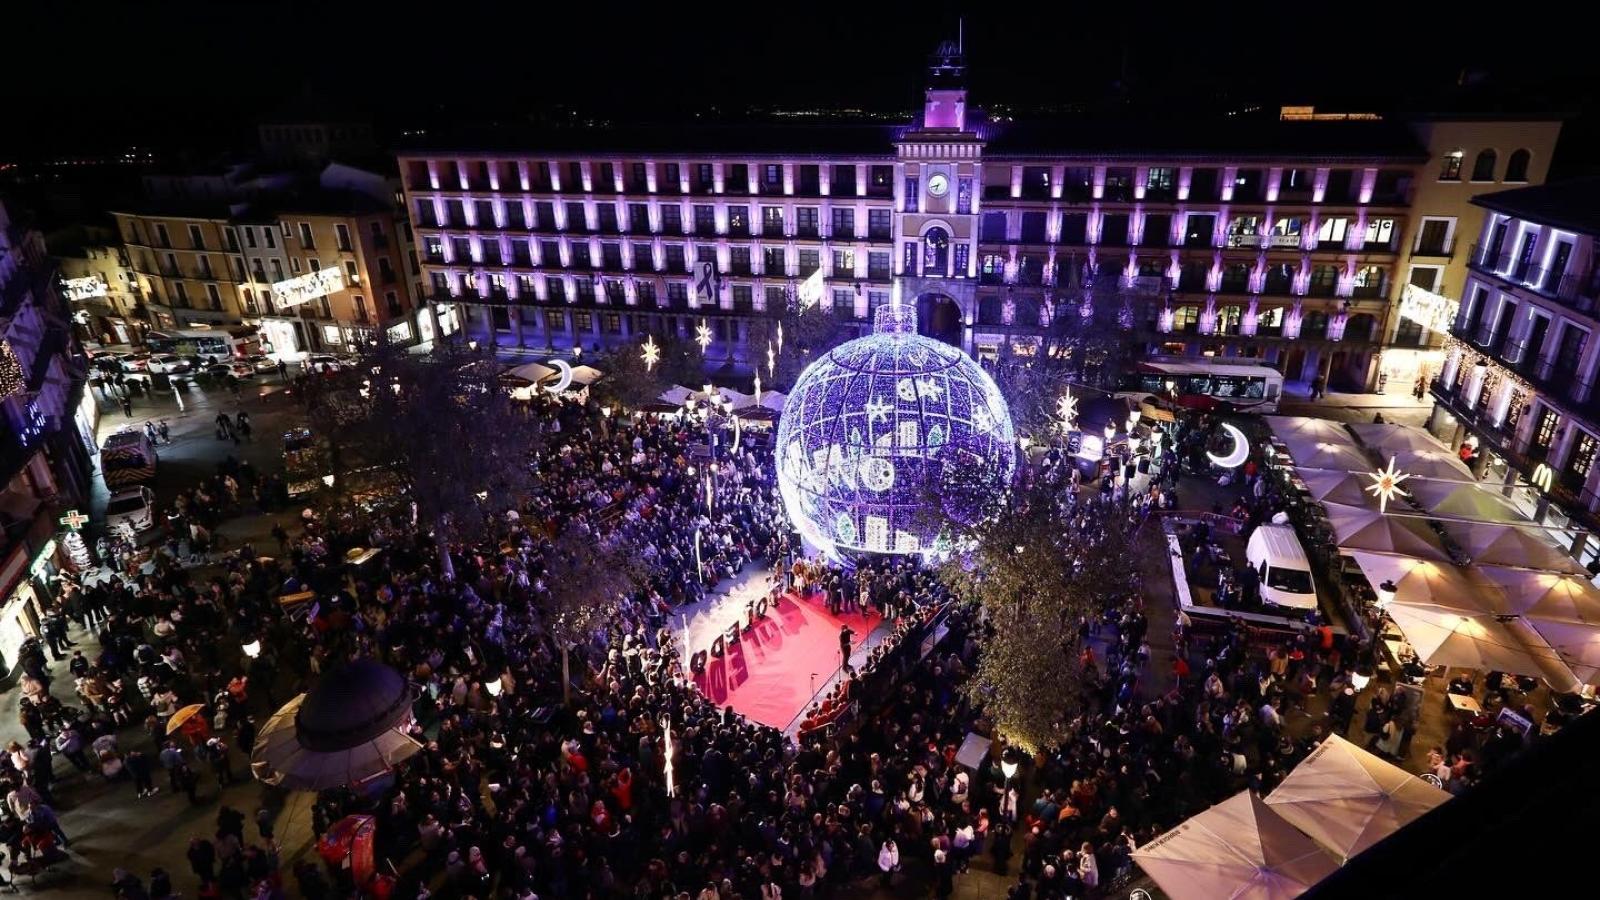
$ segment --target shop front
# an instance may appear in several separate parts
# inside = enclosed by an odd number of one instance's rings
[[[20,649],[25,641],[40,634],[40,624],[51,601],[52,580],[58,572],[56,555],[59,551],[59,542],[50,538],[37,554],[30,555],[25,544],[16,546],[0,568],[0,591],[4,592],[4,604],[0,608],[0,672],[9,673],[16,666]]]

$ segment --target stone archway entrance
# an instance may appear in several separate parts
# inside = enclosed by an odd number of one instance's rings
[[[918,324],[919,333],[954,346],[961,346],[962,315],[960,307],[955,300],[945,294],[929,293],[919,297],[917,302]]]

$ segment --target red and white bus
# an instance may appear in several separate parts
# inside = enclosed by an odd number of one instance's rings
[[[1284,381],[1283,374],[1265,364],[1252,364],[1246,361],[1215,362],[1202,360],[1140,362],[1125,378],[1117,395],[1141,402],[1150,401],[1190,409],[1265,413],[1276,413],[1282,395]]]

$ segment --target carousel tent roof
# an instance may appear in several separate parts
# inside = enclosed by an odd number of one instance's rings
[[[1329,737],[1293,769],[1265,801],[1272,810],[1343,859],[1351,858],[1449,799],[1450,795],[1336,735]]]
[[[1247,790],[1192,817],[1135,851],[1132,857],[1172,900],[1212,900],[1216,898],[1238,898],[1242,900],[1291,900],[1337,869],[1337,862],[1330,854]]]
[[[398,672],[371,659],[361,659],[324,674],[312,691],[297,696],[278,711],[264,726],[251,753],[252,771],[262,782],[296,790],[317,790],[361,781],[379,774],[418,751],[421,745],[404,730],[411,723],[412,688]]]
[[[307,695],[295,716],[295,727],[302,743],[313,749],[326,751],[341,750],[370,739],[409,713],[413,695],[405,679],[393,669],[370,659],[359,659],[338,669],[326,673]]]

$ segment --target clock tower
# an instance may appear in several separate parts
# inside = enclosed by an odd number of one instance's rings
[[[898,203],[896,294],[902,303],[916,305],[920,332],[971,351],[971,326],[976,316],[977,236],[982,174],[982,141],[976,127],[968,128],[966,69],[961,42],[944,41],[930,58],[921,120],[901,133],[897,141]]]

